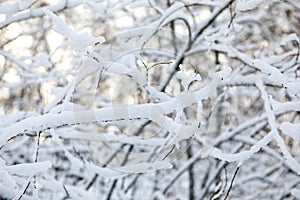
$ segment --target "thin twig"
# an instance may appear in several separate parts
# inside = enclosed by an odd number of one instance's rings
[[[148,68],[148,70],[153,68],[158,65],[160,65],[167,64],[165,65],[170,64],[174,63],[171,61],[161,61],[163,62],[158,62],[153,64],[153,65]]]
[[[165,160],[173,151],[175,147],[175,145],[173,145],[171,149],[162,159],[163,160]]]
[[[111,197],[116,187],[116,185],[118,181],[118,179],[117,179],[115,180],[114,180],[112,185],[110,189],[106,198],[106,200],[112,199],[111,198]],[[128,151],[127,151],[125,156],[121,164],[121,166],[123,166],[127,163],[128,159],[128,158],[134,147],[133,145],[130,145]]]
[[[189,200],[194,200],[195,198],[194,190],[195,184],[195,179],[193,167],[195,165],[191,164],[188,169],[189,181]],[[187,150],[187,155],[188,159],[191,159],[193,157],[192,146],[189,146]]]
[[[113,159],[114,158],[115,158],[118,153],[122,151],[122,149],[126,147],[128,145],[126,144],[122,144],[112,155],[106,162],[106,163],[102,165],[103,168],[107,167],[107,166]],[[144,129],[145,127],[151,123],[151,122],[152,121],[148,120],[142,124],[137,130],[132,133],[132,135],[136,136],[140,134]],[[85,189],[88,190],[89,190],[94,183],[95,183],[99,175],[97,174],[96,173]]]
[[[82,161],[85,165],[86,163],[84,159],[81,155],[79,151],[74,147],[76,146],[73,146],[73,149],[74,151]]]
[[[64,184],[63,187],[63,188],[68,198],[69,197],[70,197],[69,193],[66,188]]]
[[[25,188],[22,193],[18,198],[17,200],[21,200],[21,199],[23,196],[23,194],[24,196],[26,192],[31,182],[32,181],[28,181],[28,182]]]
[[[37,145],[35,158],[34,162],[36,163],[38,159],[39,152],[40,140],[41,131],[40,131],[37,136]]]
[[[223,190],[222,193],[224,193],[228,183],[228,178],[226,165],[224,165],[225,177],[225,185]]]
[[[233,183],[240,168],[241,167],[237,167],[233,177],[230,183],[230,186],[224,199],[225,200],[227,200],[228,197],[233,185]]]
[[[91,181],[89,183],[86,187],[86,188],[84,189],[89,190],[94,183],[97,179],[99,175],[97,174],[95,174]]]
[[[35,157],[34,162],[35,164],[37,162],[39,153],[40,139],[41,131],[39,131],[37,135],[37,144]],[[34,189],[36,189],[36,175],[34,175],[33,179],[34,177]]]
[[[160,90],[161,91],[165,91],[166,88],[169,83],[173,77],[179,69],[179,65],[182,64],[185,59],[185,53],[191,50],[192,46],[196,41],[201,34],[211,25],[213,24],[213,23],[219,15],[235,1],[236,0],[231,0],[226,3],[220,8],[213,13],[210,17],[197,31],[195,35],[191,38],[189,38],[189,42],[186,48],[184,49],[182,53],[178,55],[178,56],[175,60],[172,71],[170,73],[166,79]]]

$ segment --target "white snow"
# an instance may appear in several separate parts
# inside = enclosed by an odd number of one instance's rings
[[[52,176],[46,173],[45,173],[39,181],[44,187],[56,193],[59,192],[63,191],[64,190],[63,188],[63,184],[58,181]]]
[[[18,11],[19,7],[18,8],[18,3],[13,3],[15,4],[8,4],[0,5],[0,12],[1,14],[5,14],[6,15],[6,19],[12,18],[11,17],[12,15]]]
[[[87,170],[96,174],[96,173],[103,177],[108,178],[120,178],[125,176],[128,175],[128,172],[120,170],[119,171],[117,167],[115,168],[112,167],[108,168],[104,168],[93,164],[89,164],[86,166],[86,170]]]
[[[0,184],[0,193],[2,198],[8,199],[12,199],[17,195],[17,191],[9,188],[4,185],[5,184]]]
[[[264,0],[239,0],[241,1],[237,1],[236,10],[237,11],[245,12],[248,11],[252,10],[258,7],[263,1]]]
[[[229,77],[232,70],[230,67],[227,67],[223,70],[212,73],[209,73],[209,77],[210,76],[212,80],[208,83],[208,85],[210,96],[211,97],[213,98],[217,96],[217,88],[221,83],[221,82],[226,80]]]
[[[300,123],[296,124],[293,124],[289,122],[283,122],[280,127],[280,128],[284,134],[285,134],[289,136],[295,140],[299,142],[300,142]]]
[[[58,103],[62,101],[68,93],[72,92],[74,87],[76,83],[77,78],[76,80],[69,82],[67,86],[65,86],[62,90],[61,89],[57,95],[56,93],[56,96],[54,100],[49,103],[49,104],[44,107],[44,113],[47,113],[48,112],[55,107]]]
[[[175,134],[170,141],[169,140],[167,144],[168,146],[177,145],[175,146],[179,147],[179,142],[183,140],[189,139],[195,136],[198,130],[198,123],[195,122],[190,125],[179,125],[175,127],[176,129]],[[172,133],[174,130],[173,128]]]
[[[49,161],[42,161],[44,162],[28,163],[20,164],[8,166],[6,168],[9,173],[22,176],[32,176],[42,172],[46,172],[50,167],[51,169],[52,163]]]
[[[274,139],[274,134],[271,132],[264,137],[260,140],[248,150],[242,151],[238,153],[231,154],[222,152],[220,149],[213,147],[207,148],[209,149],[208,154],[209,155],[215,158],[217,158],[224,161],[231,162],[236,162],[243,163],[260,150]]]
[[[152,147],[160,146],[164,144],[164,140],[160,138],[143,138],[136,136],[132,136],[124,135],[122,134],[118,135],[114,133],[105,133],[89,132],[85,132],[83,133],[79,131],[74,131],[74,129],[72,128],[65,128],[67,129],[63,129],[60,131],[56,131],[56,133],[60,138],[69,139],[79,140],[95,142],[106,142],[119,143],[123,143],[135,145],[148,146],[154,146]]]
[[[295,198],[300,199],[300,190],[295,188],[293,189],[292,189],[291,193]]]
[[[293,95],[300,95],[300,82],[298,81],[293,81],[295,82],[291,82],[285,83],[285,85],[289,93],[291,93]]]
[[[256,59],[255,61],[254,59],[254,66],[260,70],[264,73],[268,75],[270,80],[273,82],[282,84],[282,85],[286,83],[286,80],[283,74],[276,68],[272,66],[260,59]]]
[[[20,2],[19,1],[18,7],[19,5],[19,10],[24,10],[28,8],[34,3],[38,0],[24,0]]]
[[[50,113],[54,113],[55,114],[60,113],[64,111],[83,111],[84,109],[84,107],[80,105],[70,102],[66,102],[68,101],[64,102],[63,103],[56,106],[50,110]]]
[[[9,125],[15,122],[17,122],[23,119],[33,116],[38,116],[38,113],[33,112],[29,112],[21,111],[20,112],[12,113],[8,115],[2,116],[0,116],[0,127],[4,127]]]
[[[98,37],[96,38],[92,36],[88,33],[86,32],[78,33],[74,31],[70,28],[67,25],[64,21],[52,12],[48,10],[45,10],[45,13],[53,20],[55,25],[53,27],[54,30],[69,39],[70,42],[78,48],[82,50],[90,46],[93,46],[98,43],[102,43],[106,41],[105,40],[104,37]]]
[[[124,41],[130,38],[136,37],[140,37],[139,42],[138,40],[137,44],[136,48],[141,48],[147,41],[151,39],[151,38],[164,24],[166,22],[170,19],[173,19],[174,17],[179,15],[179,10],[184,7],[184,4],[180,2],[175,2],[172,6],[165,10],[162,16],[157,20],[148,25],[149,26],[135,28],[125,32],[119,35],[119,39],[121,43],[124,39]]]
[[[6,168],[0,170],[0,183],[4,185],[8,188],[14,190],[18,188],[18,186],[16,182],[8,172],[7,170],[4,169]]]
[[[66,6],[65,1],[62,1],[54,5],[44,6],[39,8],[31,9],[27,9],[22,12],[16,12],[18,8],[18,4],[9,4],[7,5],[8,7],[2,5],[0,10],[5,11],[3,12],[7,14],[7,17],[5,21],[0,22],[0,28],[2,28],[14,22],[18,22],[18,21],[27,19],[33,17],[38,17],[44,15],[44,10],[50,10],[53,12],[55,12]],[[70,0],[67,6],[70,7],[74,7],[79,5],[82,3],[81,0],[72,0],[71,2]],[[15,14],[12,16],[10,15]],[[11,12],[15,11],[14,12],[14,13]]]
[[[294,25],[285,11],[294,11],[300,7],[296,3],[286,4],[281,1],[245,0],[231,1],[193,0],[173,1],[169,6],[162,1],[92,1],[75,0],[49,1],[41,4],[35,0],[25,0],[18,2],[0,2],[0,28],[5,32],[0,52],[0,75],[3,79],[0,89],[0,98],[4,103],[0,108],[1,113],[12,113],[0,117],[0,196],[9,199],[44,199],[51,198],[92,199],[107,198],[111,191],[111,199],[156,198],[186,199],[189,194],[189,176],[193,169],[195,179],[202,187],[201,191],[194,187],[194,196],[200,199],[213,197],[210,192],[220,188],[218,195],[228,189],[224,181],[232,175],[232,167],[243,165],[234,184],[242,189],[247,181],[249,198],[255,198],[259,193],[269,197],[274,194],[287,195],[300,199],[300,192],[297,181],[289,178],[300,174],[299,152],[296,145],[300,142],[300,124],[296,114],[300,111],[300,82],[297,62],[299,37],[294,31]],[[279,24],[284,32],[273,37],[269,29],[259,26],[265,22],[276,29]],[[33,40],[33,46],[24,46],[19,40],[26,41]],[[287,183],[284,188],[273,188],[278,183]],[[9,34],[14,27],[20,28],[13,35]],[[292,141],[293,146],[286,143],[286,138]],[[212,127],[219,129],[211,135]],[[229,195],[238,195],[233,189]],[[275,22],[268,18],[276,16]],[[50,53],[45,45],[50,44]],[[139,96],[137,88],[142,90]],[[286,176],[281,176],[282,172],[286,172]],[[41,162],[30,162],[36,159]]]
[[[179,71],[178,70],[177,75],[176,73],[178,79],[181,80],[181,83],[184,88],[185,92],[186,90],[187,92],[190,85],[193,81],[200,81],[202,80],[200,74],[196,74],[194,73],[191,75],[186,74],[183,70]]]
[[[152,172],[161,169],[168,169],[172,168],[172,164],[167,161],[157,161],[152,163],[148,162],[141,162],[134,164],[129,164],[125,166],[117,168],[118,171],[129,173],[141,173]]]
[[[285,45],[290,42],[292,41],[296,41],[299,45],[300,44],[300,40],[296,33],[293,33],[289,35],[282,40],[281,45]]]

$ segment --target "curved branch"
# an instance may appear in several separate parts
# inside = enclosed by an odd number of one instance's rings
[[[28,9],[24,11],[20,12],[16,14],[12,17],[0,23],[0,29],[5,27],[12,23],[17,22],[19,22],[30,18],[34,18],[39,17],[45,15],[44,10],[49,10],[53,12],[59,12],[65,9],[75,7],[83,3],[81,2],[83,1],[76,1],[66,0],[64,1],[59,3],[55,5],[47,6],[39,7],[41,8]]]

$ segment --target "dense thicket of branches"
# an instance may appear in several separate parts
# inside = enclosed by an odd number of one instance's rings
[[[0,3],[0,114],[0,196],[4,199],[211,199],[285,199],[300,198],[300,124],[299,120],[300,102],[300,69],[299,65],[300,5],[292,0],[279,1],[245,0],[186,0],[182,1],[136,0],[105,1],[95,0],[40,1],[29,0],[20,2],[6,1]]]

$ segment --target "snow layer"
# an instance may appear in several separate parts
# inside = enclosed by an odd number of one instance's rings
[[[296,124],[293,124],[289,122],[283,122],[280,127],[280,128],[282,131],[282,132],[291,137],[295,140],[299,142],[300,142],[300,123]]]
[[[30,176],[34,175],[38,173],[45,172],[50,168],[51,168],[52,164],[50,161],[46,161],[42,162],[30,163],[19,164],[5,167],[11,174],[14,174],[22,176]]]

